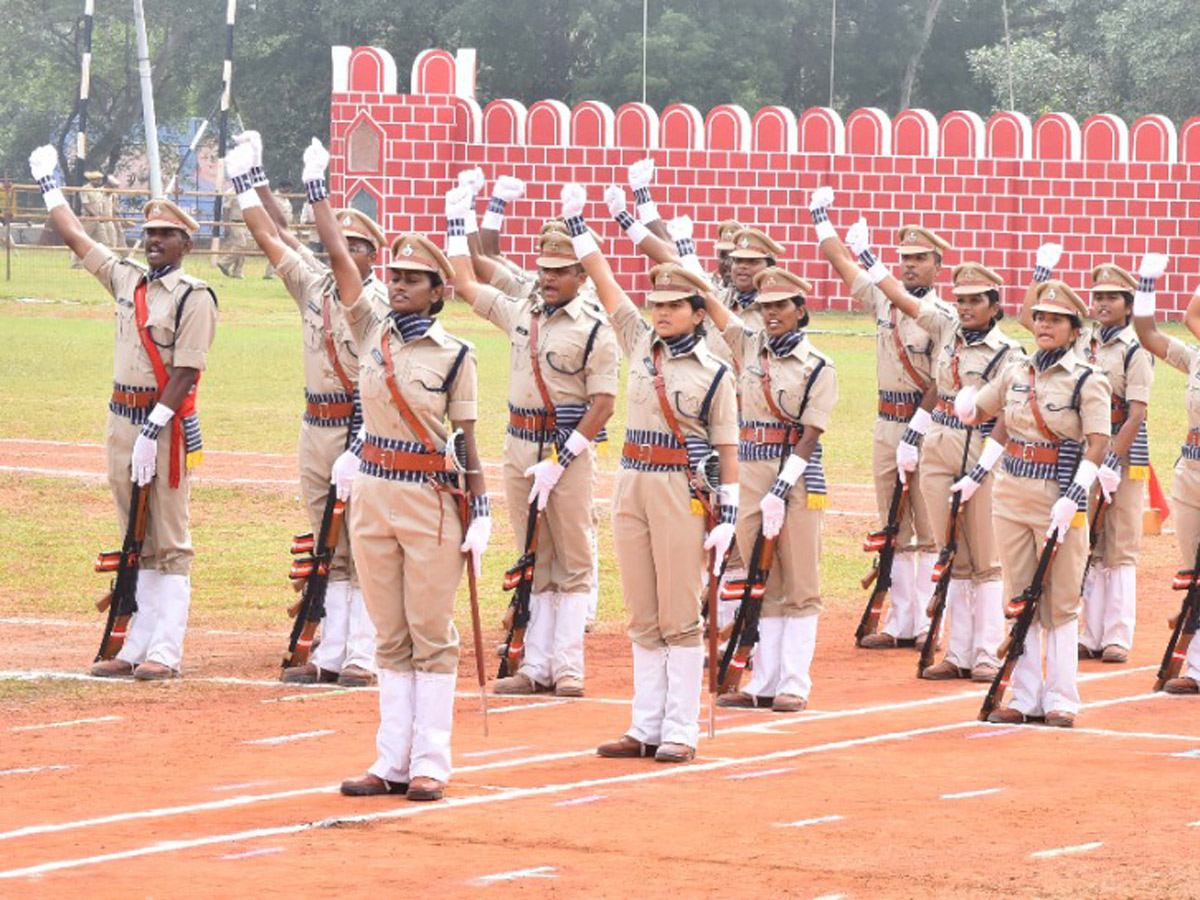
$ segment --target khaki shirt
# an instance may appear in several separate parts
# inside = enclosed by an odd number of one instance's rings
[[[901,359],[895,338],[898,334],[909,362],[916,373],[927,383],[933,380],[933,355],[935,340],[916,322],[895,309],[882,291],[873,284],[865,272],[860,271],[851,288],[851,297],[875,317],[876,330],[878,391],[921,393],[925,388],[910,375]]]
[[[1104,372],[1111,385],[1114,401],[1136,401],[1148,404],[1154,375],[1152,355],[1138,344],[1135,331],[1131,325],[1122,329],[1107,343],[1103,343],[1100,325],[1094,324],[1083,330],[1075,349],[1088,361]],[[1126,367],[1126,357],[1135,345],[1133,352]]]
[[[700,437],[713,446],[736,445],[738,441],[737,405],[733,379],[727,370],[721,378],[709,404],[707,426],[699,417],[703,403],[723,366],[708,349],[702,338],[690,352],[674,358],[627,296],[612,317],[612,324],[618,341],[631,362],[627,390],[627,428],[672,434],[655,388],[652,370],[654,344],[662,345],[661,362],[667,396],[674,406],[672,411],[684,436]]]
[[[491,287],[483,287],[477,292],[474,307],[476,313],[491,322],[508,335],[510,342],[509,402],[516,407],[536,410],[545,406],[534,372],[530,348],[531,319],[538,315],[538,367],[554,407],[568,404],[586,404],[589,397],[599,394],[617,395],[619,379],[619,354],[615,335],[603,311],[579,294],[548,318],[541,315],[544,307],[536,295],[524,298],[509,295]]]
[[[1185,406],[1187,414],[1189,430],[1200,429],[1200,348],[1188,345],[1176,338],[1168,338],[1169,343],[1165,359],[1168,364],[1186,374],[1188,378],[1185,395]]]
[[[205,370],[208,352],[215,337],[218,312],[216,297],[205,283],[177,268],[150,283],[146,291],[147,325],[169,375],[175,366]],[[116,300],[116,338],[113,381],[131,387],[157,387],[154,370],[137,331],[134,302],[134,291],[147,272],[146,267],[131,260],[118,258],[110,249],[97,243],[83,259],[83,264]]]
[[[288,225],[292,224],[294,217],[294,211],[290,200],[279,191],[273,191],[272,196],[284,220]]]
[[[303,329],[305,390],[312,394],[345,393],[345,389],[332,364],[325,344],[323,304],[328,304],[330,313],[330,327],[338,360],[352,384],[357,384],[359,373],[359,357],[353,335],[346,320],[345,307],[339,300],[332,271],[321,263],[306,249],[299,252],[287,247],[276,271],[294,300],[301,315]],[[362,296],[366,297],[376,318],[383,319],[388,315],[387,289],[372,273],[364,284]]]
[[[365,292],[346,312],[346,318],[360,352],[359,385],[366,431],[374,437],[419,442],[420,438],[399,413],[386,380],[382,341],[387,340],[391,349],[396,385],[403,399],[439,447],[443,446],[449,431],[449,422],[477,420],[477,372],[474,346],[446,332],[440,322],[435,322],[424,336],[409,343],[403,341],[390,318],[378,319],[370,299]],[[464,347],[466,351],[451,383],[447,380]]]
[[[737,315],[731,315],[722,335],[740,363],[738,380],[742,422],[772,422],[777,420],[764,395],[762,362],[764,354],[769,354],[769,372],[772,401],[791,423],[796,421],[808,389],[808,403],[799,419],[800,424],[826,431],[837,397],[838,392],[836,372],[831,359],[817,351],[805,336],[787,355],[777,356],[767,348],[769,337],[766,331],[749,328]],[[825,364],[809,389],[812,372],[823,359]]]
[[[1003,410],[1009,437],[1024,442],[1043,443],[1050,439],[1038,427],[1031,406],[1029,374],[1034,371],[1036,400],[1044,422],[1057,439],[1083,443],[1086,435],[1101,434],[1107,439],[1110,433],[1110,408],[1111,388],[1103,373],[1088,365],[1073,348],[1044,372],[1038,372],[1031,359],[1006,367],[1000,377],[992,381],[979,392],[976,401],[980,418],[989,418]],[[1080,378],[1090,368],[1093,373],[1084,382],[1077,409],[1072,406],[1072,399]]]
[[[85,217],[105,218],[109,216],[112,208],[111,195],[104,188],[85,186],[79,190],[81,215]]]
[[[985,383],[984,373],[987,372],[987,381],[995,380],[1006,367],[1026,359],[1018,341],[1005,335],[997,324],[992,327],[982,341],[969,346],[963,338],[958,316],[944,303],[926,297],[919,299],[919,308],[914,322],[934,339],[938,351],[934,366],[934,373],[939,397],[952,399],[964,385],[979,388]],[[1007,351],[988,372],[988,368],[1005,346]]]

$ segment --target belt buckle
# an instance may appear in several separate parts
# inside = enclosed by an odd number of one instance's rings
[[[381,448],[380,463],[381,467],[389,471],[395,471],[395,452],[394,448]]]
[[[1035,448],[1033,444],[1027,443],[1022,444],[1022,450],[1021,457],[1023,461],[1031,463],[1034,462],[1034,458]]]
[[[754,439],[755,443],[762,444],[768,443],[767,434],[767,429],[769,426],[758,425],[753,427]]]
[[[317,403],[318,409],[318,419],[327,420],[331,418],[329,414],[329,403],[326,401],[321,401]]]
[[[635,444],[637,451],[637,461],[645,465],[651,465],[651,458],[653,450],[653,445],[649,443]]]

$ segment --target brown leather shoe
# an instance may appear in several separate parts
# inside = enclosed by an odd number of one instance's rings
[[[1200,683],[1195,679],[1188,677],[1176,677],[1167,681],[1164,686],[1164,691],[1167,693],[1181,695],[1186,694],[1196,694],[1200,693]]]
[[[133,675],[134,669],[133,664],[116,658],[96,662],[91,668],[90,675],[97,677],[108,678],[129,677]]]
[[[857,646],[866,649],[895,649],[898,645],[897,639],[891,635],[886,633],[881,632],[875,634],[864,636]]]
[[[1073,713],[1062,711],[1050,711],[1045,714],[1044,722],[1047,726],[1065,728],[1070,728],[1074,726],[1075,721],[1075,717]]]
[[[989,715],[987,721],[990,723],[1015,725],[1033,723],[1042,721],[1042,717],[1036,716],[1029,716],[1011,707],[1004,707],[992,711]]]
[[[998,672],[998,668],[990,664],[984,663],[980,663],[970,670],[970,677],[973,682],[990,683],[994,680]]]
[[[582,679],[572,676],[563,676],[556,681],[554,688],[554,692],[556,696],[563,697],[584,697],[584,683]]]
[[[1104,647],[1101,658],[1104,663],[1109,663],[1118,664],[1128,662],[1128,650],[1120,645],[1111,644]]]
[[[280,676],[280,681],[284,683],[316,684],[320,675],[320,671],[314,663],[309,662],[303,665],[284,668]]]
[[[410,786],[406,783],[389,781],[370,773],[346,780],[341,783],[340,790],[343,795],[350,796],[373,796],[391,794],[405,794]]]
[[[434,801],[443,799],[444,795],[445,784],[431,777],[425,776],[418,776],[410,780],[406,796],[409,801]]]
[[[658,749],[658,745],[648,744],[643,743],[628,735],[624,735],[620,739],[602,744],[597,748],[598,755],[607,758],[641,758],[654,756]]]
[[[955,665],[946,658],[941,661],[922,670],[921,677],[928,680],[953,680],[971,677],[971,670]]]
[[[774,697],[770,707],[774,712],[787,713],[793,713],[803,711],[807,708],[807,699],[791,694],[779,694]]]
[[[743,691],[737,691],[718,695],[716,705],[722,708],[737,708],[742,709],[771,708],[774,697],[758,697]]]
[[[535,682],[522,672],[517,672],[516,674],[496,680],[492,686],[492,693],[499,695],[531,695],[537,693],[537,686]]]
[[[342,669],[337,678],[337,683],[342,686],[349,687],[368,687],[376,684],[376,676],[364,668],[354,665],[349,665]]]
[[[1100,656],[1100,651],[1092,650],[1081,643],[1077,645],[1078,660],[1083,661],[1095,659]]]
[[[654,757],[657,762],[670,763],[680,763],[693,760],[696,753],[695,748],[679,743],[664,743],[658,747]]]
[[[168,680],[178,677],[178,671],[157,662],[147,661],[137,666],[133,673],[135,680],[145,681]]]

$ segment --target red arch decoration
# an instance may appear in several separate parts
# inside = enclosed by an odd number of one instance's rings
[[[660,146],[664,148],[695,150],[702,150],[706,147],[704,120],[697,108],[689,104],[676,103],[668,106],[664,111],[660,120]]]
[[[348,87],[349,91],[379,93],[396,93],[396,72],[394,60],[387,51],[376,47],[363,46],[355,48],[351,53],[347,64],[348,74]]]
[[[893,151],[896,155],[933,157],[937,155],[939,132],[937,119],[928,110],[914,108],[901,111],[892,121]]]
[[[529,109],[526,121],[526,141],[528,145],[568,146],[570,138],[570,109],[559,100],[542,100],[533,104]]]
[[[750,146],[751,121],[748,114],[741,106],[734,104],[726,104],[715,107],[710,111],[705,120],[706,141],[708,149],[715,150],[748,151]]]
[[[990,158],[1031,159],[1033,155],[1033,127],[1029,118],[1021,112],[1001,111],[992,115],[986,125],[986,134],[985,155]]]
[[[439,49],[429,49],[421,52],[414,59],[411,76],[411,94],[454,94],[456,87],[456,61],[454,56],[447,51]]]
[[[508,99],[497,99],[489,103],[483,110],[483,139],[490,144],[508,144],[521,145],[525,143],[527,112],[526,107],[519,101]]]
[[[892,135],[891,120],[883,110],[876,108],[860,108],[850,115],[846,121],[846,141],[848,153],[877,156],[892,156]]]
[[[479,144],[484,141],[483,121],[483,114],[479,104],[471,97],[455,97],[455,139],[463,142]]]
[[[1178,136],[1174,123],[1165,115],[1147,115],[1136,120],[1130,131],[1130,156],[1133,161],[1175,163],[1178,158]]]
[[[1077,122],[1071,115],[1064,113],[1049,113],[1039,117],[1034,126],[1034,157],[1040,160],[1062,160],[1077,161],[1081,159],[1081,133]]]
[[[615,145],[619,147],[639,149],[656,149],[659,145],[659,118],[657,112],[647,105],[639,102],[630,102],[619,107],[615,114],[614,137]]]
[[[1086,119],[1081,130],[1082,150],[1084,159],[1096,161],[1128,162],[1129,140],[1128,127],[1122,119],[1112,114],[1097,114]]]
[[[957,110],[948,113],[942,118],[939,125],[940,135],[940,152],[943,157],[982,158],[986,152],[986,125],[977,113],[967,110]]]
[[[840,115],[830,107],[814,107],[806,110],[801,116],[798,123],[798,148],[800,152],[818,154],[843,154],[846,149],[845,125]]]
[[[575,146],[612,146],[614,142],[615,116],[611,108],[605,103],[598,101],[583,101],[575,107],[571,114],[570,133],[570,143]]]
[[[796,153],[798,141],[797,120],[795,114],[788,107],[778,106],[766,106],[757,112],[752,122],[753,150],[771,152]]]

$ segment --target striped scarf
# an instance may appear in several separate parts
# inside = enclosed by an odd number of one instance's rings
[[[673,357],[677,357],[692,351],[695,348],[701,336],[694,331],[689,333],[660,338],[667,347]]]
[[[418,339],[425,335],[434,322],[434,318],[421,316],[415,313],[390,312],[389,318],[405,344]]]
[[[982,329],[972,329],[962,328],[961,333],[964,340],[968,346],[972,346],[983,341],[990,332],[990,327]]]
[[[1033,356],[1033,361],[1038,371],[1043,372],[1059,361],[1067,352],[1068,347],[1059,347],[1059,348],[1048,350],[1040,350]]]
[[[759,293],[757,289],[753,289],[748,291],[739,291],[735,292],[734,299],[735,303],[740,310],[745,310],[755,299]]]
[[[146,275],[147,283],[163,278],[179,266],[172,264],[168,264],[161,267],[149,269]]]
[[[800,330],[796,330],[769,338],[767,344],[771,351],[777,356],[784,356],[790,353],[804,338],[804,332]]]

